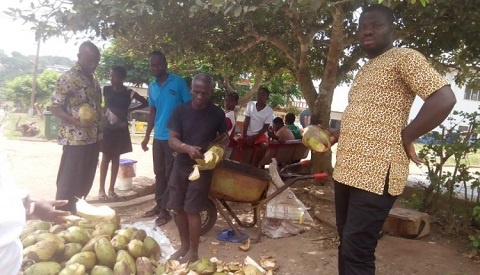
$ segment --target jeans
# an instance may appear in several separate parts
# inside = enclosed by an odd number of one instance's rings
[[[153,162],[155,178],[155,188],[156,186],[155,199],[157,204],[157,208],[162,209],[166,209],[166,205],[168,201],[168,182],[172,168],[173,164],[173,151],[168,144],[168,140],[160,140],[154,139],[153,144]]]
[[[334,182],[335,196],[336,222],[337,229],[340,239],[340,244],[338,248],[338,269],[340,275],[358,275],[375,274],[375,251],[380,232],[387,217],[397,197],[388,194],[388,174],[382,196],[380,195],[346,185],[336,181]]]

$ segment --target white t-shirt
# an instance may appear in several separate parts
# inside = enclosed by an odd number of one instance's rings
[[[232,132],[233,131],[235,130],[235,126],[236,122],[235,112],[231,110],[230,110],[225,113],[226,118],[230,119],[230,120],[232,123],[232,128],[227,132],[228,134],[228,136],[230,136]]]
[[[270,125],[272,123],[274,116],[272,108],[268,105],[264,107],[261,111],[257,111],[256,106],[256,101],[250,101],[247,105],[243,115],[250,117],[250,121],[249,126],[247,130],[247,135],[249,136],[257,134],[263,127],[266,124]]]
[[[0,266],[1,274],[10,275],[15,275],[19,272],[22,260],[22,246],[19,237],[25,223],[25,209],[22,203],[22,194],[14,187],[13,177],[11,176],[9,166],[3,146],[2,137],[0,137]],[[0,130],[0,135],[3,134]]]

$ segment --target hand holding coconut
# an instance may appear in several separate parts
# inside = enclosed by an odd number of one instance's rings
[[[97,120],[97,116],[94,109],[87,103],[83,103],[82,105],[81,103],[78,113],[78,119],[75,119],[75,125],[81,127],[92,127]]]

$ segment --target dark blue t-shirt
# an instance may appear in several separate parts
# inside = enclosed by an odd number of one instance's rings
[[[168,123],[168,129],[172,130],[180,134],[180,140],[189,145],[201,147],[205,151],[210,143],[219,135],[226,132],[225,114],[223,110],[210,102],[203,110],[197,110],[192,107],[191,100],[176,107],[173,112]],[[190,158],[188,154],[181,153],[176,156],[184,164],[192,165],[196,162]]]

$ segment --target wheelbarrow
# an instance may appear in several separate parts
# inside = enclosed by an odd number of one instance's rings
[[[321,179],[326,177],[327,173],[322,173],[310,175],[284,174],[284,176],[292,179],[279,188],[274,192],[267,196],[267,191],[270,185],[272,178],[268,171],[234,161],[230,160],[224,160],[214,168],[211,187],[210,189],[208,209],[202,213],[202,235],[206,233],[215,225],[217,218],[217,211],[226,221],[235,234],[236,237],[244,243],[247,241],[242,235],[232,221],[232,217],[240,227],[251,228],[258,224],[258,235],[250,241],[254,243],[259,242],[262,232],[260,218],[260,212],[265,204],[299,180],[314,179]],[[254,219],[250,222],[245,222],[239,219],[234,210],[229,206],[227,202],[247,203],[251,204]],[[303,161],[298,163],[287,165],[278,173],[282,174],[285,170],[294,166],[304,165],[308,165],[310,161]]]

